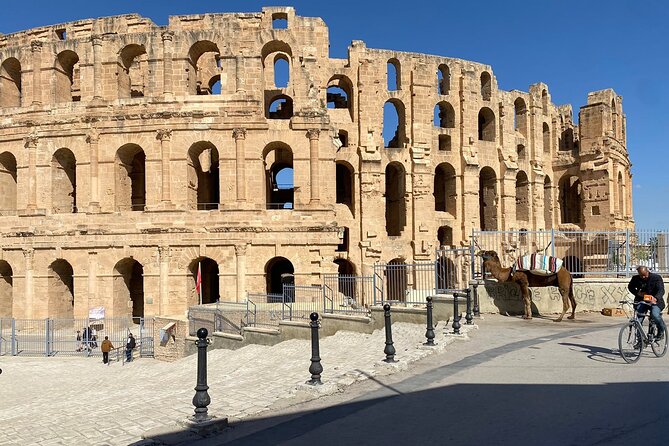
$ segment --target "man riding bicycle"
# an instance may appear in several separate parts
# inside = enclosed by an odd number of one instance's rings
[[[649,305],[639,304],[643,301],[650,304],[651,313],[651,317],[659,328],[657,340],[662,338],[666,327],[661,315],[661,311],[665,308],[664,295],[664,286],[662,278],[658,274],[650,273],[646,266],[641,265],[637,267],[638,274],[632,277],[628,286],[628,290],[634,295],[635,308],[639,313],[644,314],[648,311]],[[648,298],[644,296],[653,296]]]

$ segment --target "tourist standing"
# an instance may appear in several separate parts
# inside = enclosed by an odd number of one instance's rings
[[[136,342],[134,337],[132,333],[129,333],[128,336],[126,343],[126,362],[128,362],[132,361],[132,352],[133,350],[136,346]]]
[[[114,347],[111,342],[106,335],[101,345],[101,349],[103,356],[103,363],[109,365],[109,353]]]
[[[77,345],[76,350],[77,352],[81,352],[82,350],[82,338],[81,331],[77,329],[76,336]]]

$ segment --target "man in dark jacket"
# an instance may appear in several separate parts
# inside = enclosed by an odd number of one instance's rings
[[[628,290],[635,296],[634,302],[638,305],[635,305],[640,313],[646,313],[648,309],[647,305],[638,304],[640,301],[644,301],[644,296],[653,295],[651,309],[651,317],[655,322],[659,328],[658,339],[662,339],[666,326],[661,316],[661,311],[665,308],[664,293],[664,286],[662,278],[657,274],[650,273],[647,267],[640,265],[637,269],[638,275],[633,276],[628,286]]]
[[[134,338],[132,333],[129,333],[128,336],[126,343],[126,362],[128,362],[132,361],[132,352],[135,347],[136,347],[136,343],[135,338]]]

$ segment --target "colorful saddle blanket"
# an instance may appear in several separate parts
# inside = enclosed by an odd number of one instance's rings
[[[561,259],[554,257],[541,254],[531,254],[520,257],[514,264],[514,270],[528,271],[534,274],[547,275],[556,274],[562,266],[563,262]]]

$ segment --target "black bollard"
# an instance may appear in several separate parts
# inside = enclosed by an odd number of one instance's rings
[[[207,347],[210,341],[207,339],[208,331],[206,328],[200,328],[197,332],[198,341],[195,342],[198,349],[197,378],[197,384],[195,388],[196,392],[192,401],[195,408],[195,414],[191,419],[196,422],[202,422],[210,420],[207,407],[211,401],[207,391],[208,390],[207,379]]]
[[[452,326],[454,334],[460,334],[460,330],[461,326],[460,321],[460,316],[458,306],[458,298],[467,296],[463,293],[453,292],[454,310],[453,321]]]
[[[473,295],[474,305],[473,312],[476,317],[480,316],[480,310],[479,303],[477,287],[478,289],[478,284],[479,283],[475,282],[471,285],[473,285]]]
[[[384,310],[385,332],[386,338],[384,352],[387,355],[383,362],[392,363],[397,361],[394,359],[396,350],[393,345],[391,321],[390,306],[388,303],[383,306]]]
[[[319,326],[318,320],[319,316],[318,313],[314,312],[310,314],[311,339],[312,351],[311,364],[308,371],[311,373],[311,379],[306,383],[313,385],[321,385],[321,375],[323,368],[320,361],[319,348],[319,332],[318,334]]]
[[[435,334],[433,324],[433,305],[432,300],[434,299],[430,296],[426,297],[427,303],[427,328],[425,336],[427,340],[424,345],[432,346],[436,345],[434,342]]]
[[[471,325],[472,323],[473,318],[472,313],[472,307],[471,290],[467,288],[466,293],[466,315],[465,317],[466,321],[466,325]]]

